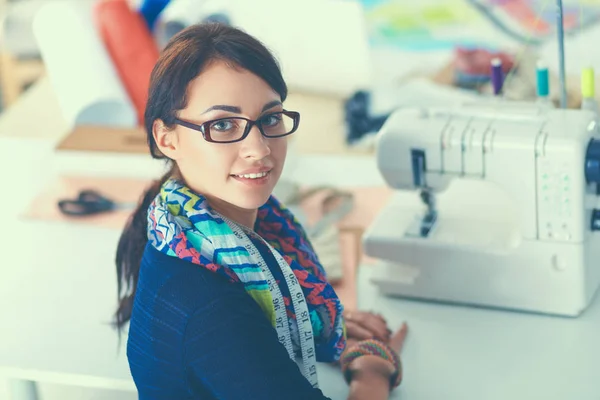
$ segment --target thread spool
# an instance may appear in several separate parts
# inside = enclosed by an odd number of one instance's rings
[[[491,80],[493,89],[493,93],[497,96],[501,94],[503,83],[503,79],[502,62],[500,58],[493,58],[491,61]]]

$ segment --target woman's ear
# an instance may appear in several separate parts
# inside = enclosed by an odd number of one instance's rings
[[[156,144],[161,153],[170,159],[175,160],[177,159],[179,146],[178,145],[178,137],[177,133],[175,129],[170,129],[166,126],[162,120],[158,119],[153,122],[153,136]]]

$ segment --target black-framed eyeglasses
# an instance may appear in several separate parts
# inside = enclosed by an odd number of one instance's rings
[[[262,116],[257,120],[253,120],[242,117],[227,117],[205,122],[199,125],[190,122],[175,118],[175,122],[180,125],[201,132],[205,140],[209,142],[222,143],[232,143],[244,140],[248,135],[253,126],[256,125],[263,136],[269,138],[280,138],[291,134],[295,132],[299,126],[300,116],[298,112],[284,110],[279,112],[269,113]]]

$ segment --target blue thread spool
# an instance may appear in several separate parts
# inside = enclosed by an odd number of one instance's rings
[[[537,94],[538,98],[544,98],[549,96],[549,76],[548,67],[542,62],[538,60],[536,71]]]

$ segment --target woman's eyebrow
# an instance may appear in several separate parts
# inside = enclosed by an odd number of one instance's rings
[[[229,112],[234,113],[241,114],[241,108],[236,106],[224,105],[213,105],[204,111],[202,114],[205,114],[211,111],[216,110],[220,110]]]
[[[205,114],[209,112],[214,110],[218,110],[225,111],[233,113],[241,114],[242,112],[241,108],[236,106],[224,105],[213,105],[204,111],[202,114]],[[282,106],[281,101],[275,100],[268,103],[263,106],[262,111],[263,112],[276,106]]]
[[[277,100],[274,100],[264,105],[262,111],[263,112],[267,110],[276,106],[282,106],[282,105],[281,101]]]

